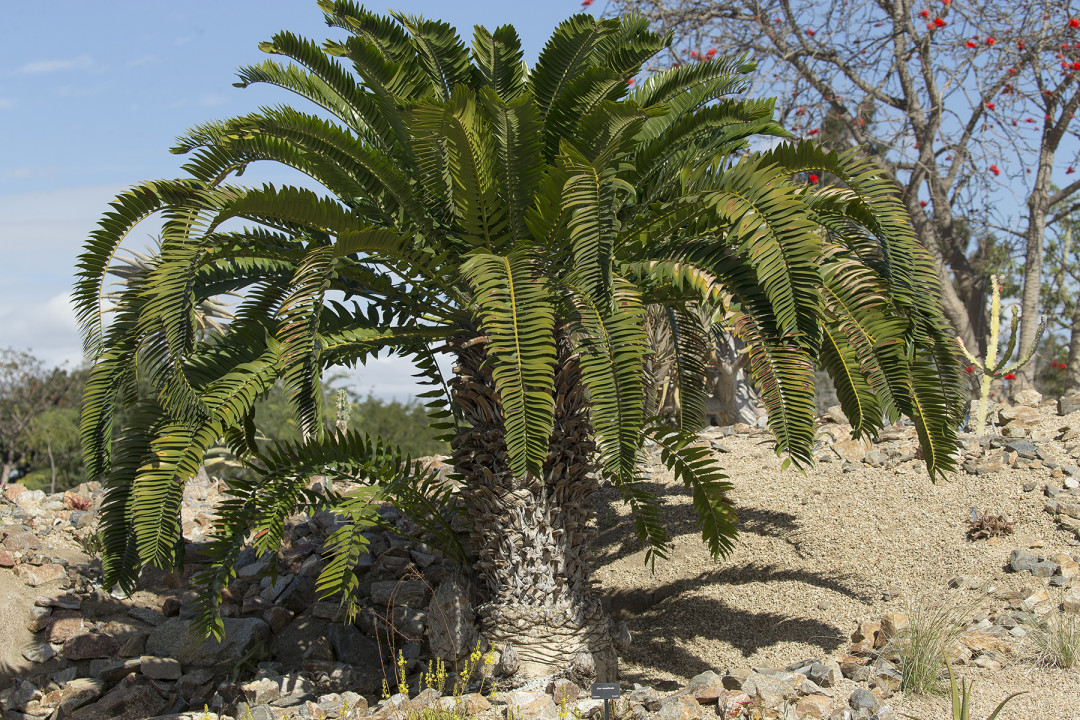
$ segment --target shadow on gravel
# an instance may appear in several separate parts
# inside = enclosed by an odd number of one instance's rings
[[[797,642],[820,648],[822,657],[830,655],[845,642],[845,634],[842,629],[816,619],[791,617],[769,612],[751,612],[731,607],[720,599],[695,599],[681,603],[664,602],[627,621],[634,640],[621,659],[642,667],[641,678],[624,671],[620,674],[625,681],[649,683],[659,690],[677,690],[678,683],[657,682],[651,671],[666,671],[678,666],[688,677],[710,670],[723,674],[729,668],[712,666],[708,658],[689,651],[685,646],[690,643],[701,644],[701,637],[730,644],[747,657],[764,648],[782,643]]]

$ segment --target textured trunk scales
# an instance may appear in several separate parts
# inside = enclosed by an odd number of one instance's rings
[[[539,677],[569,668],[602,682],[618,679],[612,623],[591,587],[591,546],[597,534],[588,522],[595,515],[590,499],[597,486],[592,457],[595,449],[577,359],[565,334],[560,332],[555,379],[555,422],[542,477],[514,477],[508,468],[502,410],[489,370],[482,367],[486,349],[482,343],[460,348],[451,390],[469,425],[453,441],[453,463],[464,480],[462,492],[470,517],[476,570],[486,602],[478,608],[483,636],[498,651],[511,642],[520,659],[519,677]]]

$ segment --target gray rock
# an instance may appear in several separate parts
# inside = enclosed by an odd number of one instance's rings
[[[1014,572],[1030,572],[1032,567],[1038,564],[1039,560],[1035,555],[1025,550],[1017,549],[1010,554],[1009,563],[1010,569]]]
[[[128,609],[127,614],[131,617],[156,627],[165,622],[165,616],[159,611],[149,607],[135,606]]]
[[[1016,452],[1018,456],[1027,459],[1036,459],[1037,455],[1037,449],[1034,443],[1025,439],[1019,439],[1017,440],[1011,440],[1005,443],[1004,448],[1011,452]]]
[[[298,615],[279,632],[274,637],[271,652],[272,657],[286,667],[299,667],[305,658],[305,654],[320,640],[328,634],[329,622],[316,618],[310,613],[303,613]]]
[[[356,627],[336,624],[329,626],[327,634],[336,659],[340,662],[356,666],[378,666],[381,654],[377,643],[363,635]]]
[[[142,656],[140,659],[140,666],[142,674],[152,679],[175,680],[179,679],[183,675],[181,664],[178,660],[171,658],[148,656]]]
[[[98,701],[76,710],[69,716],[70,720],[138,720],[158,714],[166,708],[167,702],[148,684],[121,682]]]
[[[829,688],[837,686],[843,677],[839,663],[833,660],[829,660],[823,663],[816,662],[811,665],[807,677],[822,688]]]
[[[34,633],[42,631],[49,626],[52,614],[52,609],[48,607],[39,607],[35,606],[30,609],[30,619],[27,624],[27,629]]]
[[[146,640],[146,654],[178,659],[184,666],[211,666],[236,662],[269,638],[270,630],[266,623],[257,618],[224,618],[224,639],[220,642],[212,638],[197,642],[191,635],[193,620],[184,618],[172,618],[154,630]]]
[[[849,704],[851,708],[857,712],[867,710],[871,712],[876,711],[879,707],[879,703],[876,697],[867,688],[858,688],[853,692],[849,698]]]
[[[499,659],[494,669],[497,674],[508,677],[514,675],[518,670],[520,666],[520,660],[517,652],[511,644],[507,643],[501,650]]]
[[[437,588],[427,608],[428,622],[428,642],[433,656],[440,657],[449,663],[464,658],[474,649],[477,638],[477,629],[475,625],[475,614],[469,601],[471,590],[469,580],[460,574],[454,574],[444,580]]]
[[[1060,397],[1058,401],[1058,414],[1064,416],[1080,410],[1080,393],[1072,393]]]
[[[424,608],[428,599],[428,587],[425,582],[418,580],[408,581],[381,581],[372,583],[370,596],[371,604],[376,608],[385,608],[391,603],[416,608]]]
[[[22,656],[30,662],[39,663],[43,663],[54,657],[56,653],[52,646],[46,642],[36,642],[31,644],[22,651]]]

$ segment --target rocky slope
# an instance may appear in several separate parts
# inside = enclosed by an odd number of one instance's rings
[[[899,676],[888,636],[902,632],[907,610],[943,601],[962,609],[966,633],[951,651],[958,673],[979,679],[974,717],[985,717],[1008,692],[1026,690],[999,717],[1080,717],[1080,674],[1034,664],[1028,624],[1056,612],[1080,611],[1077,531],[1080,526],[1080,415],[1067,399],[1059,406],[1030,396],[998,412],[999,435],[964,438],[963,471],[934,485],[919,462],[913,428],[894,425],[873,444],[854,440],[838,412],[822,419],[817,467],[805,474],[781,469],[764,432],[745,425],[702,432],[730,476],[742,534],[733,555],[714,564],[699,539],[688,495],[651,456],[647,466],[675,537],[674,554],[650,571],[611,488],[599,494],[598,587],[616,618],[626,623],[634,640],[622,658],[623,710],[639,718],[737,717],[761,710],[774,717],[947,717],[943,698],[909,698],[898,692]],[[86,551],[101,493],[92,483],[56,497],[9,486],[0,509],[0,688],[4,718],[140,718],[207,709],[192,717],[380,717],[456,701],[430,691],[411,700],[399,694],[379,704],[384,673],[393,681],[388,625],[411,685],[417,686],[433,652],[461,667],[477,641],[468,580],[435,550],[391,532],[371,533],[372,551],[357,568],[369,610],[347,625],[337,603],[317,601],[313,585],[322,563],[318,549],[335,519],[325,515],[294,518],[278,561],[245,552],[225,601],[225,642],[190,642],[191,575],[200,567],[200,549],[224,487],[203,475],[188,485],[182,514],[189,566],[185,573],[146,573],[132,598],[116,598],[100,590],[98,565]],[[566,678],[502,693],[501,699],[467,693],[463,701],[476,714],[557,717],[561,712],[596,713],[600,703]],[[974,540],[966,538],[972,508],[1009,520],[1012,535]],[[489,688],[513,663],[507,656],[487,668]],[[388,521],[407,523],[387,507]]]

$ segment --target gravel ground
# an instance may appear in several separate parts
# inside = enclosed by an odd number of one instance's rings
[[[888,470],[861,464],[855,472],[842,473],[842,461],[822,462],[806,473],[782,469],[766,435],[721,438],[728,452],[718,456],[734,486],[732,498],[739,515],[740,536],[729,557],[714,563],[700,538],[689,496],[669,473],[654,465],[654,489],[662,498],[674,545],[670,560],[657,560],[654,573],[643,563],[645,554],[629,524],[615,519],[629,513],[612,490],[604,490],[599,519],[601,533],[597,547],[599,588],[629,625],[634,641],[620,662],[623,680],[671,690],[698,672],[754,666],[781,667],[805,658],[841,655],[859,621],[904,608],[907,602],[943,600],[961,594],[975,598],[975,592],[948,589],[948,580],[957,575],[974,576],[1001,590],[1043,586],[1047,580],[1003,572],[1012,549],[1033,547],[1038,554],[1080,551],[1044,511],[1043,485],[1053,481],[1049,469],[1011,469],[979,477],[962,471],[933,484],[920,461],[911,460]],[[1029,693],[1012,701],[998,719],[1080,718],[1080,671],[1038,667],[1020,652],[1002,670],[990,671],[975,667],[957,667],[958,675],[976,680],[973,720],[983,720],[1007,694],[1023,690]],[[964,537],[971,506],[1014,517],[1014,535],[971,543]],[[944,697],[912,698],[898,695],[889,701],[897,711],[928,720],[952,717]],[[836,695],[845,700],[856,685],[846,680]],[[1049,429],[1062,425],[1062,419],[1044,410]],[[1024,493],[1023,484],[1038,481],[1037,490]],[[1058,603],[1063,590],[1048,588]]]

